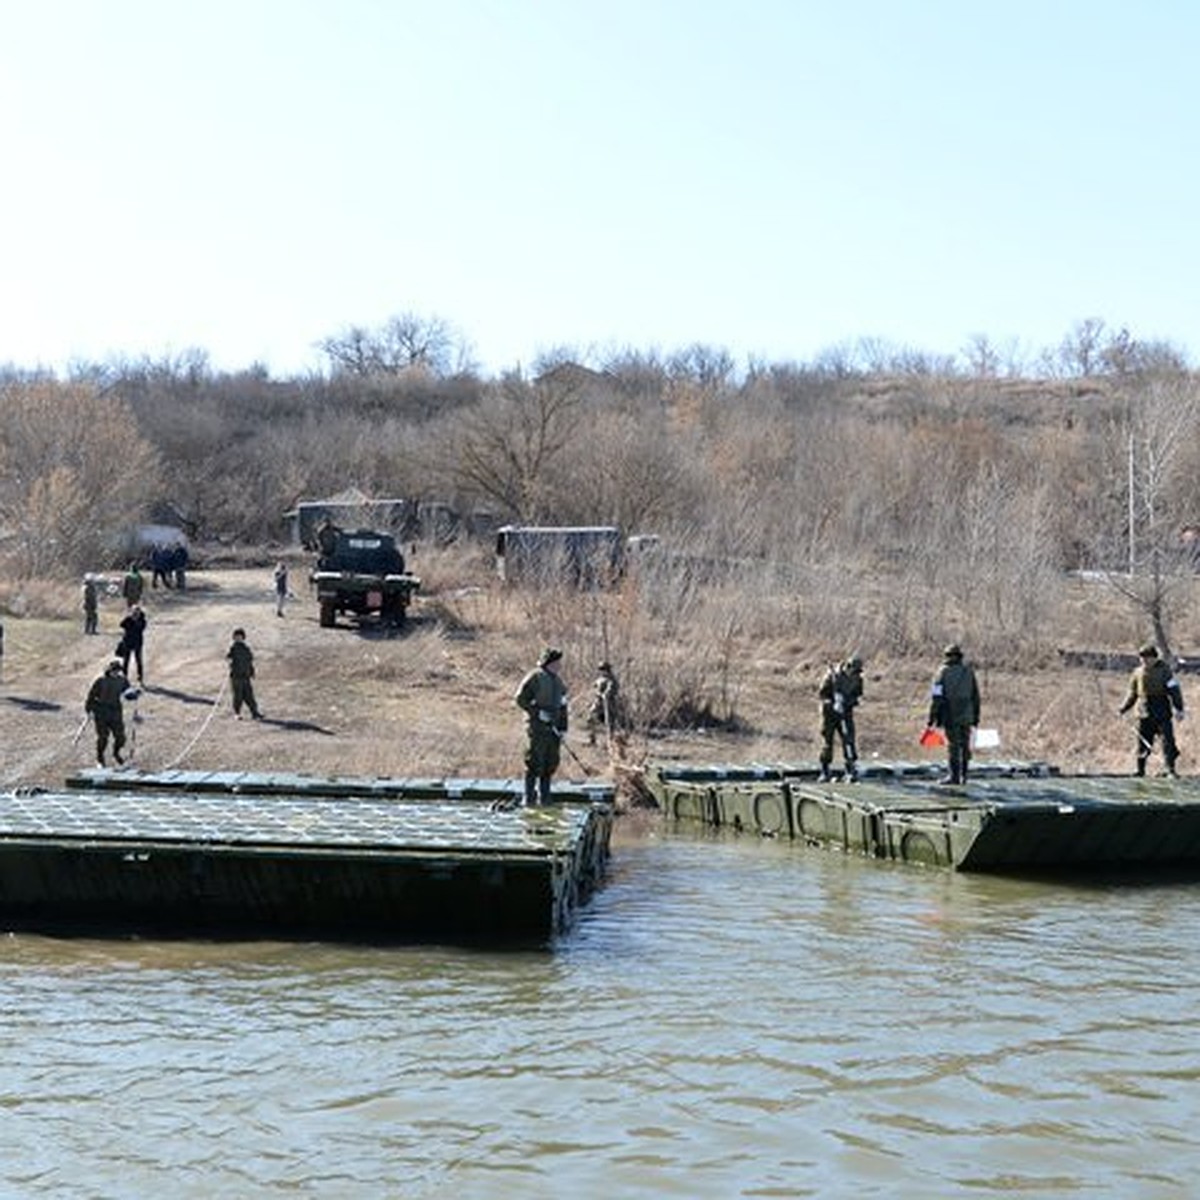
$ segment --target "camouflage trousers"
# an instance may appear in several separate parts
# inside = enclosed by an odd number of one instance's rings
[[[970,758],[970,736],[972,727],[968,724],[947,724],[944,728],[947,741],[948,764],[949,774],[952,780],[957,783],[966,783]]]
[[[527,806],[545,802],[549,799],[551,779],[560,764],[561,746],[560,738],[549,725],[539,722],[530,725],[528,742],[525,755],[525,799]]]
[[[840,738],[844,759],[847,769],[852,769],[857,759],[856,730],[853,712],[838,714],[831,708],[825,706],[822,710],[822,748],[820,754],[820,762],[823,767],[828,767],[833,760],[835,736]]]
[[[1138,744],[1137,748],[1136,771],[1137,775],[1144,775],[1147,761],[1150,757],[1155,738],[1161,736],[1165,766],[1168,771],[1174,771],[1178,755],[1178,750],[1174,733],[1174,723],[1172,717],[1161,718],[1153,716],[1145,716],[1138,719],[1137,728]]]
[[[119,710],[114,712],[102,711],[93,711],[93,719],[96,733],[97,761],[103,765],[110,736],[112,740],[114,754],[119,759],[126,740],[126,735],[123,720],[123,715]]]

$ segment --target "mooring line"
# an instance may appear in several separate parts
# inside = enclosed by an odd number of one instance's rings
[[[223,677],[221,685],[207,715],[194,735],[175,758],[163,765],[162,770],[170,770],[176,767],[194,747],[205,732],[208,726],[218,710],[228,684],[228,679]]]

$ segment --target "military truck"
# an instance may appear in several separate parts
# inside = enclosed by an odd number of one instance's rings
[[[405,571],[404,558],[391,534],[367,529],[348,531],[332,527],[325,529],[321,544],[322,551],[309,578],[318,596],[320,626],[333,627],[339,613],[349,613],[359,618],[377,617],[381,623],[396,626],[403,624],[413,595],[420,588],[420,578]]]

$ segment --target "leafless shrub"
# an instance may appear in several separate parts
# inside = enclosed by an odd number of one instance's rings
[[[37,382],[8,384],[0,388],[0,406],[5,414],[0,429],[0,528],[7,529],[7,555],[11,568],[23,578],[74,572],[104,561],[112,552],[115,535],[140,520],[147,488],[154,489],[159,465],[155,451],[138,433],[129,407],[115,396],[98,394],[89,386]]]

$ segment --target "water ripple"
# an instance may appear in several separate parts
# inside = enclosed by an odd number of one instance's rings
[[[554,952],[492,954],[431,947],[380,950],[312,945],[57,941],[21,936],[0,940],[0,1139],[0,1195],[140,1197],[168,1187],[176,1198],[307,1192],[324,1196],[852,1196],[911,1197],[1082,1194],[1182,1198],[1200,1161],[1193,1097],[1199,1073],[1200,892],[1190,886],[1077,886],[952,876],[726,836],[649,835],[621,843],[612,876]]]

